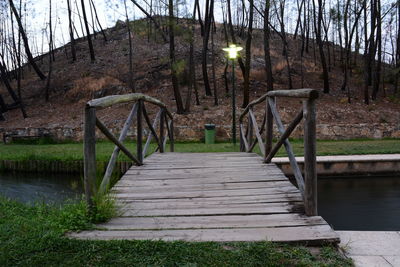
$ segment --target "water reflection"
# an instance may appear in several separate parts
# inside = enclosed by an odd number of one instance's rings
[[[53,203],[59,204],[65,202],[65,200],[70,199],[76,200],[80,198],[83,193],[83,187],[79,175],[57,174],[43,174],[21,173],[0,173],[0,195],[26,203],[34,203],[38,202]]]
[[[318,179],[318,196],[319,214],[330,224],[337,230],[347,230],[400,231],[400,175],[392,177],[362,177]]]

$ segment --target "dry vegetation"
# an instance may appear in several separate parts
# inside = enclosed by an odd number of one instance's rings
[[[128,36],[125,26],[120,23],[117,27],[106,30],[109,40],[106,44],[99,36],[94,42],[97,61],[91,64],[85,39],[78,40],[77,51],[77,62],[71,63],[69,46],[59,48],[56,52],[56,60],[53,66],[53,79],[51,85],[52,90],[49,103],[44,101],[44,92],[45,82],[39,81],[29,67],[25,67],[22,94],[27,107],[28,119],[23,119],[19,110],[12,110],[5,114],[6,121],[0,123],[0,128],[43,127],[61,127],[65,126],[76,128],[82,125],[84,104],[87,100],[107,95],[129,93],[133,90],[128,87]],[[342,75],[336,55],[331,62],[332,68],[330,73],[331,94],[322,96],[318,103],[318,122],[340,124],[371,123],[383,123],[400,124],[400,110],[399,99],[384,97],[383,93],[392,89],[388,83],[380,93],[378,100],[369,105],[364,105],[361,93],[361,73],[356,66],[352,73],[350,86],[352,93],[352,104],[347,103],[346,93],[340,90]],[[168,64],[168,44],[151,39],[148,43],[146,33],[140,29],[137,22],[133,39],[134,51],[134,67],[135,90],[163,100],[175,112],[175,106]],[[221,48],[226,46],[221,25],[219,25],[216,37],[217,65],[217,82],[219,106],[213,106],[213,97],[205,97],[200,69],[201,59],[201,36],[196,36],[195,57],[197,61],[197,76],[201,105],[196,107],[193,94],[191,113],[183,115],[176,115],[176,125],[196,126],[206,123],[216,123],[220,125],[230,125],[231,116],[230,107],[231,100],[225,92],[223,74],[225,59]],[[293,84],[295,88],[312,88],[321,89],[323,85],[320,66],[313,58],[313,46],[305,57],[301,68],[299,49],[300,42],[289,37],[289,54],[293,72]],[[256,30],[254,35],[252,63],[250,101],[266,92],[262,31]],[[272,36],[272,60],[275,89],[287,89],[287,75],[286,64],[282,55],[281,41],[276,36]],[[109,110],[102,111],[100,115],[109,126],[118,125],[130,110],[126,104]],[[176,53],[179,60],[188,59],[188,44],[183,33],[177,37]],[[282,100],[280,104],[284,120],[288,120],[292,116],[299,105],[296,101]],[[186,97],[187,85],[185,84],[186,68],[181,72],[181,96]],[[238,102],[240,105],[242,96],[240,91],[242,76],[238,67],[236,73],[239,80],[239,89]],[[47,59],[39,58],[37,60],[42,70],[47,70]],[[1,95],[7,95],[4,88],[0,87]],[[302,68],[304,73],[303,85],[301,73]]]

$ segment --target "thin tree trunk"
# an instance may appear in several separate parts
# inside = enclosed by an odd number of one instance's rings
[[[249,0],[250,5],[249,6],[250,11],[249,14],[249,22],[247,36],[246,45],[246,49],[245,70],[244,80],[243,93],[243,101],[242,108],[245,108],[249,103],[249,95],[250,79],[251,57],[251,46],[252,40],[253,22],[254,6],[254,2],[253,0]]]
[[[213,82],[214,100],[214,105],[217,106],[218,106],[218,102],[217,87],[216,75],[215,66],[215,59],[214,42],[214,31],[211,31],[211,35],[212,57],[212,74]],[[214,17],[212,14],[212,21],[214,21]]]
[[[169,6],[168,4],[169,12],[169,41],[170,63],[172,77],[172,80],[174,95],[177,107],[177,113],[179,114],[183,114],[184,112],[183,104],[179,88],[178,79],[176,71],[175,53],[174,32],[174,23],[175,25],[174,16],[174,11],[173,0],[169,0]]]
[[[49,100],[49,94],[51,81],[52,67],[52,59],[53,41],[52,22],[52,4],[51,0],[49,0],[49,53],[48,51],[49,59],[49,70],[46,84],[45,93],[45,101],[48,102]]]
[[[83,18],[86,30],[88,43],[90,52],[91,61],[94,62],[95,60],[95,55],[93,46],[90,34],[90,31],[87,19],[85,8],[84,0],[81,0],[81,3]]]
[[[90,0],[92,6],[94,11],[95,18],[102,34],[103,36],[104,42],[107,42],[107,38],[105,32],[102,27],[98,17],[97,11],[95,6],[93,0]]]
[[[30,64],[33,68],[41,80],[45,80],[47,78],[46,77],[41,71],[34,60],[29,47],[29,43],[24,29],[19,15],[16,9],[12,0],[9,0],[9,2],[11,9],[18,24],[20,33],[24,43],[25,51],[27,57]]]
[[[75,41],[73,27],[72,16],[72,12],[70,2],[70,0],[67,0],[68,13],[69,23],[69,32],[70,36],[71,48],[72,59],[75,63],[76,59],[76,54]]]
[[[127,10],[126,0],[124,0],[124,4],[126,20],[128,33],[129,45],[129,58],[128,56],[129,64],[129,79],[128,83],[130,88],[132,92],[135,92],[135,88],[133,74],[133,55],[132,40],[132,36],[131,32],[130,23],[128,15]]]

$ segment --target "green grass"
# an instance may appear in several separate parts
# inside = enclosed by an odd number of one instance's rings
[[[351,261],[343,258],[333,247],[324,247],[316,254],[311,254],[307,248],[299,246],[277,245],[269,242],[241,243],[222,243],[204,242],[200,243],[178,242],[148,241],[87,241],[70,239],[65,237],[64,233],[69,230],[86,229],[92,227],[85,215],[85,207],[84,202],[57,207],[40,204],[31,206],[0,198],[0,266],[351,266]]]
[[[20,144],[0,144],[0,160],[53,160],[70,161],[83,159],[83,147],[82,143],[69,143],[65,144],[42,144],[38,145]],[[361,154],[377,154],[381,153],[385,154],[396,153],[400,153],[400,139],[385,139],[381,140],[360,140],[338,141],[317,141],[317,155],[338,155]],[[239,151],[239,145],[234,146],[229,143],[218,143],[211,145],[206,145],[202,143],[175,143],[175,152],[228,152]],[[96,151],[97,160],[102,161],[108,161],[109,157],[113,151],[114,145],[109,142],[97,142]],[[292,144],[296,155],[301,156],[303,153],[303,144],[302,140],[293,140]],[[131,151],[135,151],[135,144],[132,142],[126,144]],[[283,148],[279,151],[277,156],[286,156]],[[154,151],[156,145],[152,144],[149,151]],[[121,152],[120,160],[125,160],[127,159]],[[259,152],[258,146],[256,146],[255,152]]]

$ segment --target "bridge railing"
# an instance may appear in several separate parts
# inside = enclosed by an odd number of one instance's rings
[[[315,102],[319,95],[318,91],[313,89],[299,89],[295,90],[278,90],[269,92],[249,104],[239,117],[241,151],[251,152],[258,143],[261,152],[265,163],[269,163],[283,144],[289,157],[290,164],[294,174],[297,185],[303,197],[305,208],[305,213],[309,216],[313,216],[317,215],[317,184],[316,161],[316,119]],[[276,104],[276,97],[281,97],[298,98],[303,100],[303,107],[298,113],[290,124],[285,129],[278,111]],[[290,143],[288,138],[304,117],[304,178],[296,160]],[[262,125],[259,127],[253,110],[255,106],[264,103],[265,110]],[[272,148],[273,130],[273,121],[275,121],[278,130],[281,136]],[[244,121],[247,116],[247,127],[244,126]],[[265,144],[262,138],[265,130]]]
[[[120,150],[136,165],[141,165],[149,147],[152,137],[157,144],[156,152],[164,153],[168,138],[170,142],[170,151],[174,151],[173,116],[167,109],[166,105],[160,101],[152,97],[137,93],[123,95],[114,95],[92,100],[87,103],[85,109],[84,142],[84,179],[86,199],[89,207],[93,207],[93,196],[97,193],[104,194],[109,187],[111,176],[115,166]],[[133,103],[133,106],[126,120],[118,138],[102,123],[96,115],[96,110],[123,103]],[[115,144],[115,147],[108,163],[104,176],[98,189],[95,187],[96,181],[96,126],[105,136]],[[136,154],[131,152],[123,143],[127,136],[128,131],[136,119]],[[160,108],[152,123],[145,107],[146,103],[155,105]],[[146,142],[143,147],[143,135],[144,125],[143,118],[148,127],[149,133],[147,137]]]

